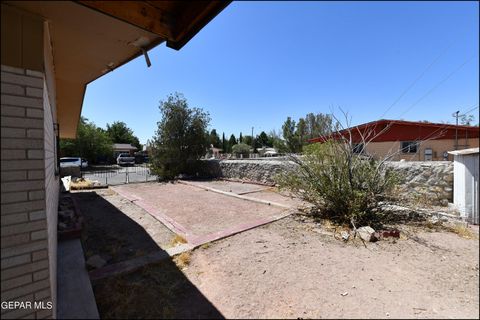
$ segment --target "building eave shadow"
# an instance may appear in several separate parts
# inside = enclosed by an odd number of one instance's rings
[[[158,262],[144,266],[131,272],[92,281],[93,288],[99,312],[101,318],[129,319],[136,318],[146,318],[165,319],[169,318],[186,319],[224,319],[223,315],[183,273],[170,256]],[[87,257],[98,254],[103,257],[109,256],[110,260],[109,264],[121,262],[138,257],[138,252],[145,254],[159,254],[168,256],[164,250],[160,248],[143,227],[130,218],[120,210],[95,192],[72,193],[85,220],[82,238],[82,244]]]

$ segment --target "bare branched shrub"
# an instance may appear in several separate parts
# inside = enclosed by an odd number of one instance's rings
[[[365,155],[362,150],[358,150],[358,144],[352,142],[352,135],[350,131],[346,136],[338,136],[325,142],[312,144],[304,148],[303,156],[290,155],[289,159],[298,165],[296,170],[280,174],[276,179],[281,189],[286,189],[313,205],[316,210],[323,217],[331,219],[341,223],[350,223],[355,229],[355,224],[361,225],[376,224],[387,218],[380,208],[379,203],[392,196],[391,192],[398,181],[397,177],[393,171],[387,167],[385,161],[380,161]],[[362,135],[362,148],[369,144]]]

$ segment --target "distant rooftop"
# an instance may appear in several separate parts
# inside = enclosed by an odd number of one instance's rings
[[[342,136],[349,139],[351,138],[353,142],[358,143],[364,140],[372,142],[399,141],[441,140],[442,139],[453,139],[457,136],[459,138],[479,138],[480,128],[476,126],[456,125],[440,123],[421,122],[398,120],[393,120],[381,119],[338,131],[328,135],[310,139],[309,142],[324,142],[330,139],[338,139]]]
[[[131,145],[132,144],[126,144],[117,143],[113,144],[113,149],[116,150],[137,150],[137,148],[136,147]]]

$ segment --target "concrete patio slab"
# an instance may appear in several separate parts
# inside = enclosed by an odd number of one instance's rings
[[[177,183],[147,183],[140,185],[126,185],[114,187],[112,189],[142,208],[159,220],[176,233],[185,237],[190,245],[195,246],[218,239],[280,219],[291,214],[294,210],[287,206],[280,207],[234,197],[206,190],[199,187]],[[234,185],[236,192],[259,189],[259,185],[251,185],[245,184],[241,187]],[[228,184],[222,184],[228,188]]]
[[[269,201],[289,206],[296,208],[300,206],[304,206],[307,204],[301,200],[297,198],[293,198],[279,193],[272,189],[263,190],[258,192],[254,192],[246,194],[249,197],[261,200]]]
[[[239,194],[245,194],[269,189],[272,187],[267,186],[263,186],[255,184],[236,182],[221,180],[214,180],[210,181],[188,181],[191,185],[205,186],[209,186],[209,187],[228,192]]]

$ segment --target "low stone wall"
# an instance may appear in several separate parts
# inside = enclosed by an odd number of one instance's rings
[[[445,206],[453,200],[453,163],[448,161],[410,162],[401,162],[393,161],[386,164],[397,172],[402,182],[398,187],[398,191],[402,196]],[[295,164],[289,161],[273,160],[207,160],[207,166],[209,175],[213,177],[220,177],[229,179],[249,181],[265,184],[274,184],[275,177],[278,173],[295,168]]]
[[[274,178],[279,173],[286,170],[292,170],[296,165],[289,161],[271,160],[208,160],[208,172],[211,177],[219,177],[236,180],[241,180],[255,182],[265,184],[274,184]]]
[[[425,161],[427,162],[407,161],[398,162],[392,161],[387,165],[397,172],[401,180],[398,191],[408,197],[434,204],[446,206],[453,201],[453,162],[447,161]]]

